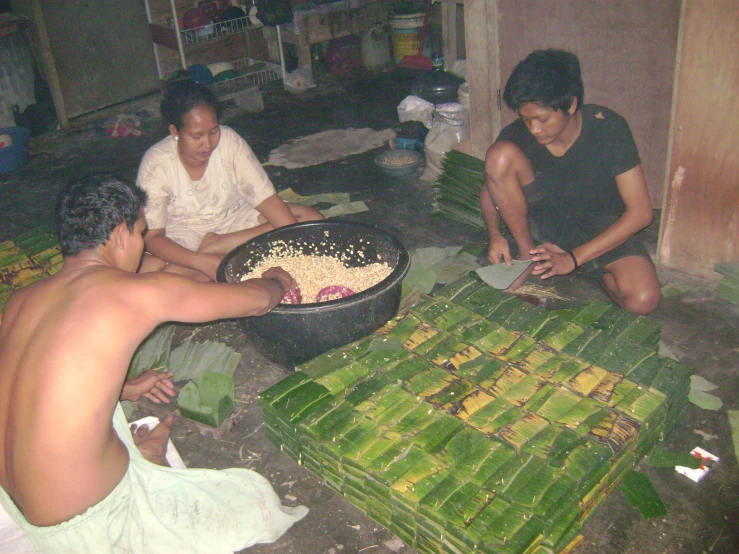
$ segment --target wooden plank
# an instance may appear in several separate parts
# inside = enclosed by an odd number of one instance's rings
[[[476,157],[483,158],[488,148],[500,131],[500,111],[497,101],[497,97],[500,86],[498,20],[498,0],[474,0],[464,3],[465,45],[467,56],[467,78],[470,94],[470,119],[472,151]]]
[[[57,117],[62,128],[68,127],[69,123],[67,111],[54,57],[48,35],[44,16],[41,6],[40,0],[32,0],[34,19],[39,39],[40,47],[46,76],[50,86],[51,90]]]
[[[458,59],[457,46],[457,3],[444,2],[441,6],[442,32],[442,49],[444,60],[444,65],[447,70],[451,70],[455,61]]]
[[[708,278],[719,278],[712,268],[716,261],[739,261],[739,158],[736,154],[736,145],[739,141],[739,105],[735,98],[739,85],[739,39],[736,24],[739,19],[739,4],[734,0],[685,0],[681,24],[680,64],[677,71],[674,116],[671,127],[672,151],[669,167],[670,182],[665,195],[665,220],[662,226],[659,261],[661,266]]]

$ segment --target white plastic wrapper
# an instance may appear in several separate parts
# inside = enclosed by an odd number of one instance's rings
[[[401,123],[409,121],[420,121],[426,128],[430,129],[432,125],[433,114],[435,105],[417,96],[411,95],[405,98],[397,107],[399,120]]]
[[[436,105],[431,128],[426,137],[425,141],[426,167],[420,179],[431,181],[440,175],[442,171],[442,161],[447,152],[451,150],[453,146],[470,138],[470,132],[469,113],[465,107],[458,103],[448,103]]]

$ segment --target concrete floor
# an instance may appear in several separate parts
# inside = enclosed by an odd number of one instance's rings
[[[639,468],[652,479],[670,513],[665,519],[645,521],[617,490],[587,522],[577,554],[739,552],[739,474],[725,409],[739,409],[739,310],[713,298],[714,283],[662,270],[661,284],[679,284],[688,292],[664,299],[652,317],[663,325],[663,341],[679,359],[693,367],[697,373],[720,387],[715,392],[723,401],[725,407],[715,413],[689,405],[680,423],[663,447],[685,452],[698,445],[719,456],[721,461],[699,485],[669,470],[649,468],[643,461]],[[284,369],[269,362],[250,346],[234,321],[179,329],[179,340],[194,335],[222,340],[244,354],[236,375],[238,408],[243,415],[237,425],[219,439],[200,434],[195,424],[180,418],[172,438],[189,467],[247,467],[266,475],[286,505],[305,504],[312,511],[275,544],[255,546],[250,553],[296,553],[414,552],[266,441],[256,395],[285,376]],[[266,112],[229,117],[225,122],[243,135],[262,162],[271,150],[287,140],[327,130],[351,127],[394,128],[400,136],[416,138],[414,125],[397,123],[396,106],[408,93],[414,75],[397,70],[379,75],[356,75],[350,78],[319,77],[317,87],[300,96],[289,95],[273,84],[265,93]],[[133,180],[143,152],[167,132],[157,118],[147,123],[144,137],[121,139],[94,136],[90,120],[110,117],[110,110],[76,122],[70,131],[45,135],[32,141],[30,159],[20,171],[0,177],[0,241],[11,238],[16,233],[50,220],[57,189],[70,178],[88,170],[108,169]],[[431,215],[432,189],[415,176],[391,182],[379,176],[372,163],[377,150],[294,171],[270,166],[267,170],[279,190],[289,186],[299,193],[350,192],[353,200],[363,200],[371,211],[346,217],[351,220],[375,224],[395,235],[407,248],[456,245],[485,238],[482,233]],[[556,306],[580,304],[605,296],[595,282],[579,274],[549,281],[567,301]],[[144,401],[138,404],[135,415],[165,415],[168,410]],[[641,235],[653,253],[656,247],[657,222]],[[129,112],[145,103],[156,107],[159,99],[154,97],[114,109]],[[696,429],[718,438],[703,438]]]

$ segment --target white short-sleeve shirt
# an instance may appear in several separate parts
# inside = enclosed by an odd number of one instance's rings
[[[181,245],[196,251],[204,234],[211,232],[222,233],[237,231],[256,226],[259,214],[255,208],[264,200],[275,194],[274,186],[249,146],[234,130],[226,126],[221,126],[221,136],[218,146],[213,150],[203,177],[196,182],[190,178],[177,153],[177,143],[170,135],[149,148],[143,158],[138,171],[137,184],[148,193],[148,202],[145,208],[145,218],[150,229],[165,229],[166,236]]]

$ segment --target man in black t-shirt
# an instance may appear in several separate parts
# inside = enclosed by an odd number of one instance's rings
[[[485,162],[486,182],[481,191],[481,206],[490,239],[488,258],[492,263],[510,263],[511,257],[508,241],[500,234],[500,216],[504,220],[517,245],[520,259],[533,259],[532,274],[546,278],[568,274],[582,266],[591,277],[599,278],[609,296],[621,307],[635,314],[648,314],[656,308],[661,295],[654,266],[643,245],[632,236],[652,222],[652,210],[638,152],[628,125],[624,118],[609,109],[595,105],[583,105],[584,91],[577,57],[569,52],[551,49],[535,51],[516,66],[506,85],[503,96],[507,106],[518,113],[520,119],[505,128],[488,150]]]

